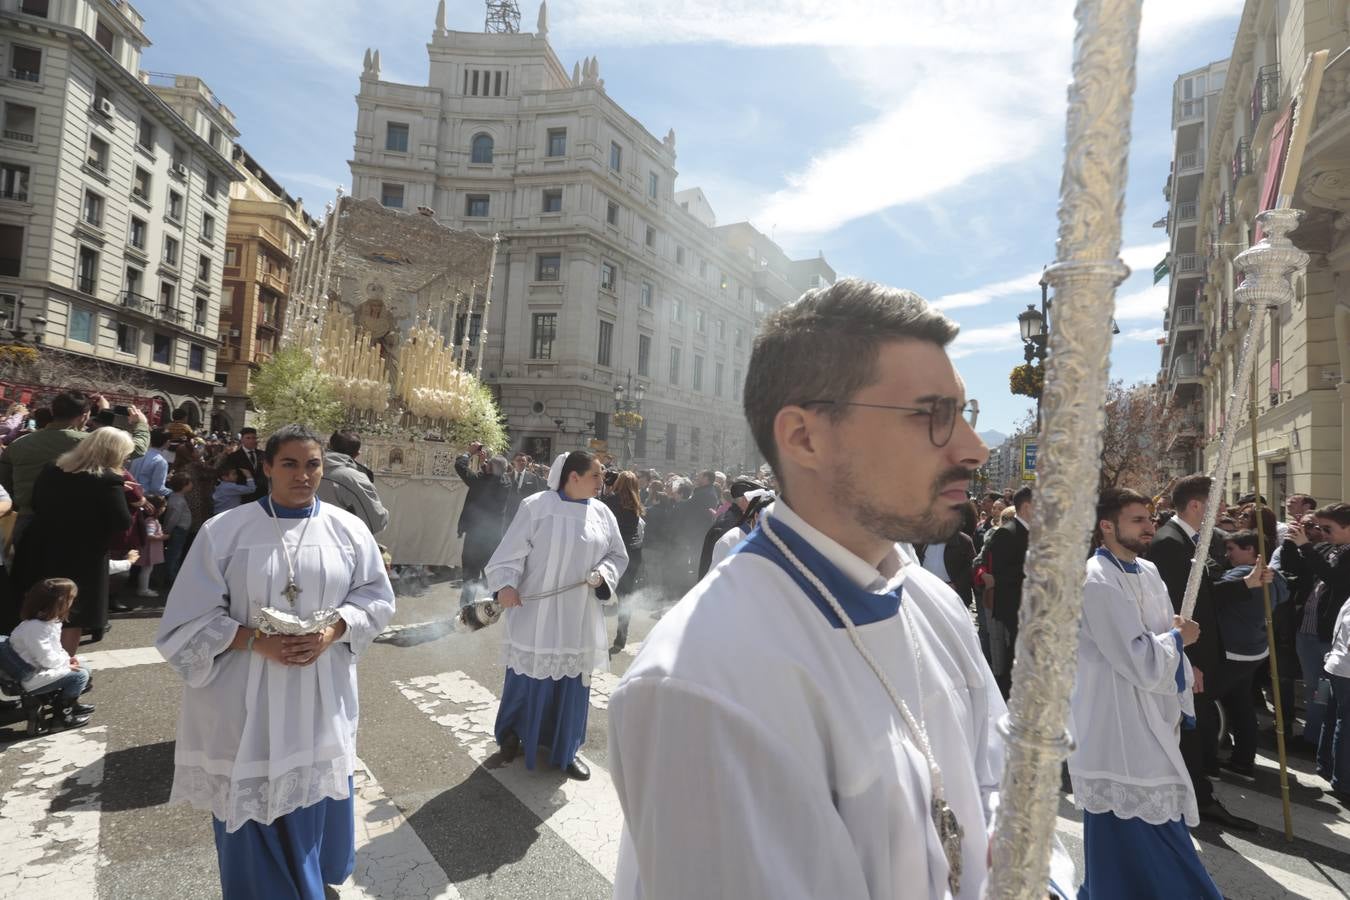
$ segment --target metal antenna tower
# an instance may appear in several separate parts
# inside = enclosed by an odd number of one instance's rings
[[[521,13],[516,0],[485,0],[486,6],[485,33],[519,33]]]

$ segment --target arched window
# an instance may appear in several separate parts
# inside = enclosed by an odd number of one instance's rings
[[[487,134],[481,133],[474,136],[472,141],[471,162],[489,164],[493,162],[493,156],[494,142],[492,137]]]

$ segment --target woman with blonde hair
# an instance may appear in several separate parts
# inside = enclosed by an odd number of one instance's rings
[[[33,489],[33,520],[17,543],[13,576],[15,596],[22,596],[30,586],[46,578],[69,578],[78,586],[77,600],[61,633],[62,647],[74,658],[84,631],[91,632],[94,641],[100,640],[108,625],[108,564],[111,542],[131,527],[132,519],[124,494],[124,466],[134,449],[133,439],[126,432],[110,427],[98,429],[39,473]]]

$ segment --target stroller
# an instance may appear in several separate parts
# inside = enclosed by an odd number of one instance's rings
[[[7,637],[0,635],[0,695],[17,699],[27,721],[26,735],[32,736],[66,727],[63,720],[65,712],[56,683],[31,691],[24,690],[21,683],[37,671],[21,657],[10,645]],[[84,691],[92,687],[92,678]]]

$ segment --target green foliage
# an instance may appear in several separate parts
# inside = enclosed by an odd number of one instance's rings
[[[326,436],[343,422],[344,410],[329,376],[318,369],[309,353],[298,347],[280,350],[269,362],[263,364],[252,380],[252,399],[261,416],[260,431],[265,435],[291,423],[303,424]]]
[[[506,432],[501,420],[501,416],[490,390],[478,381],[472,380],[466,391],[469,401],[464,415],[444,429],[444,435],[447,442],[458,447],[464,447],[474,441],[480,441],[490,453],[504,452],[508,445]]]

